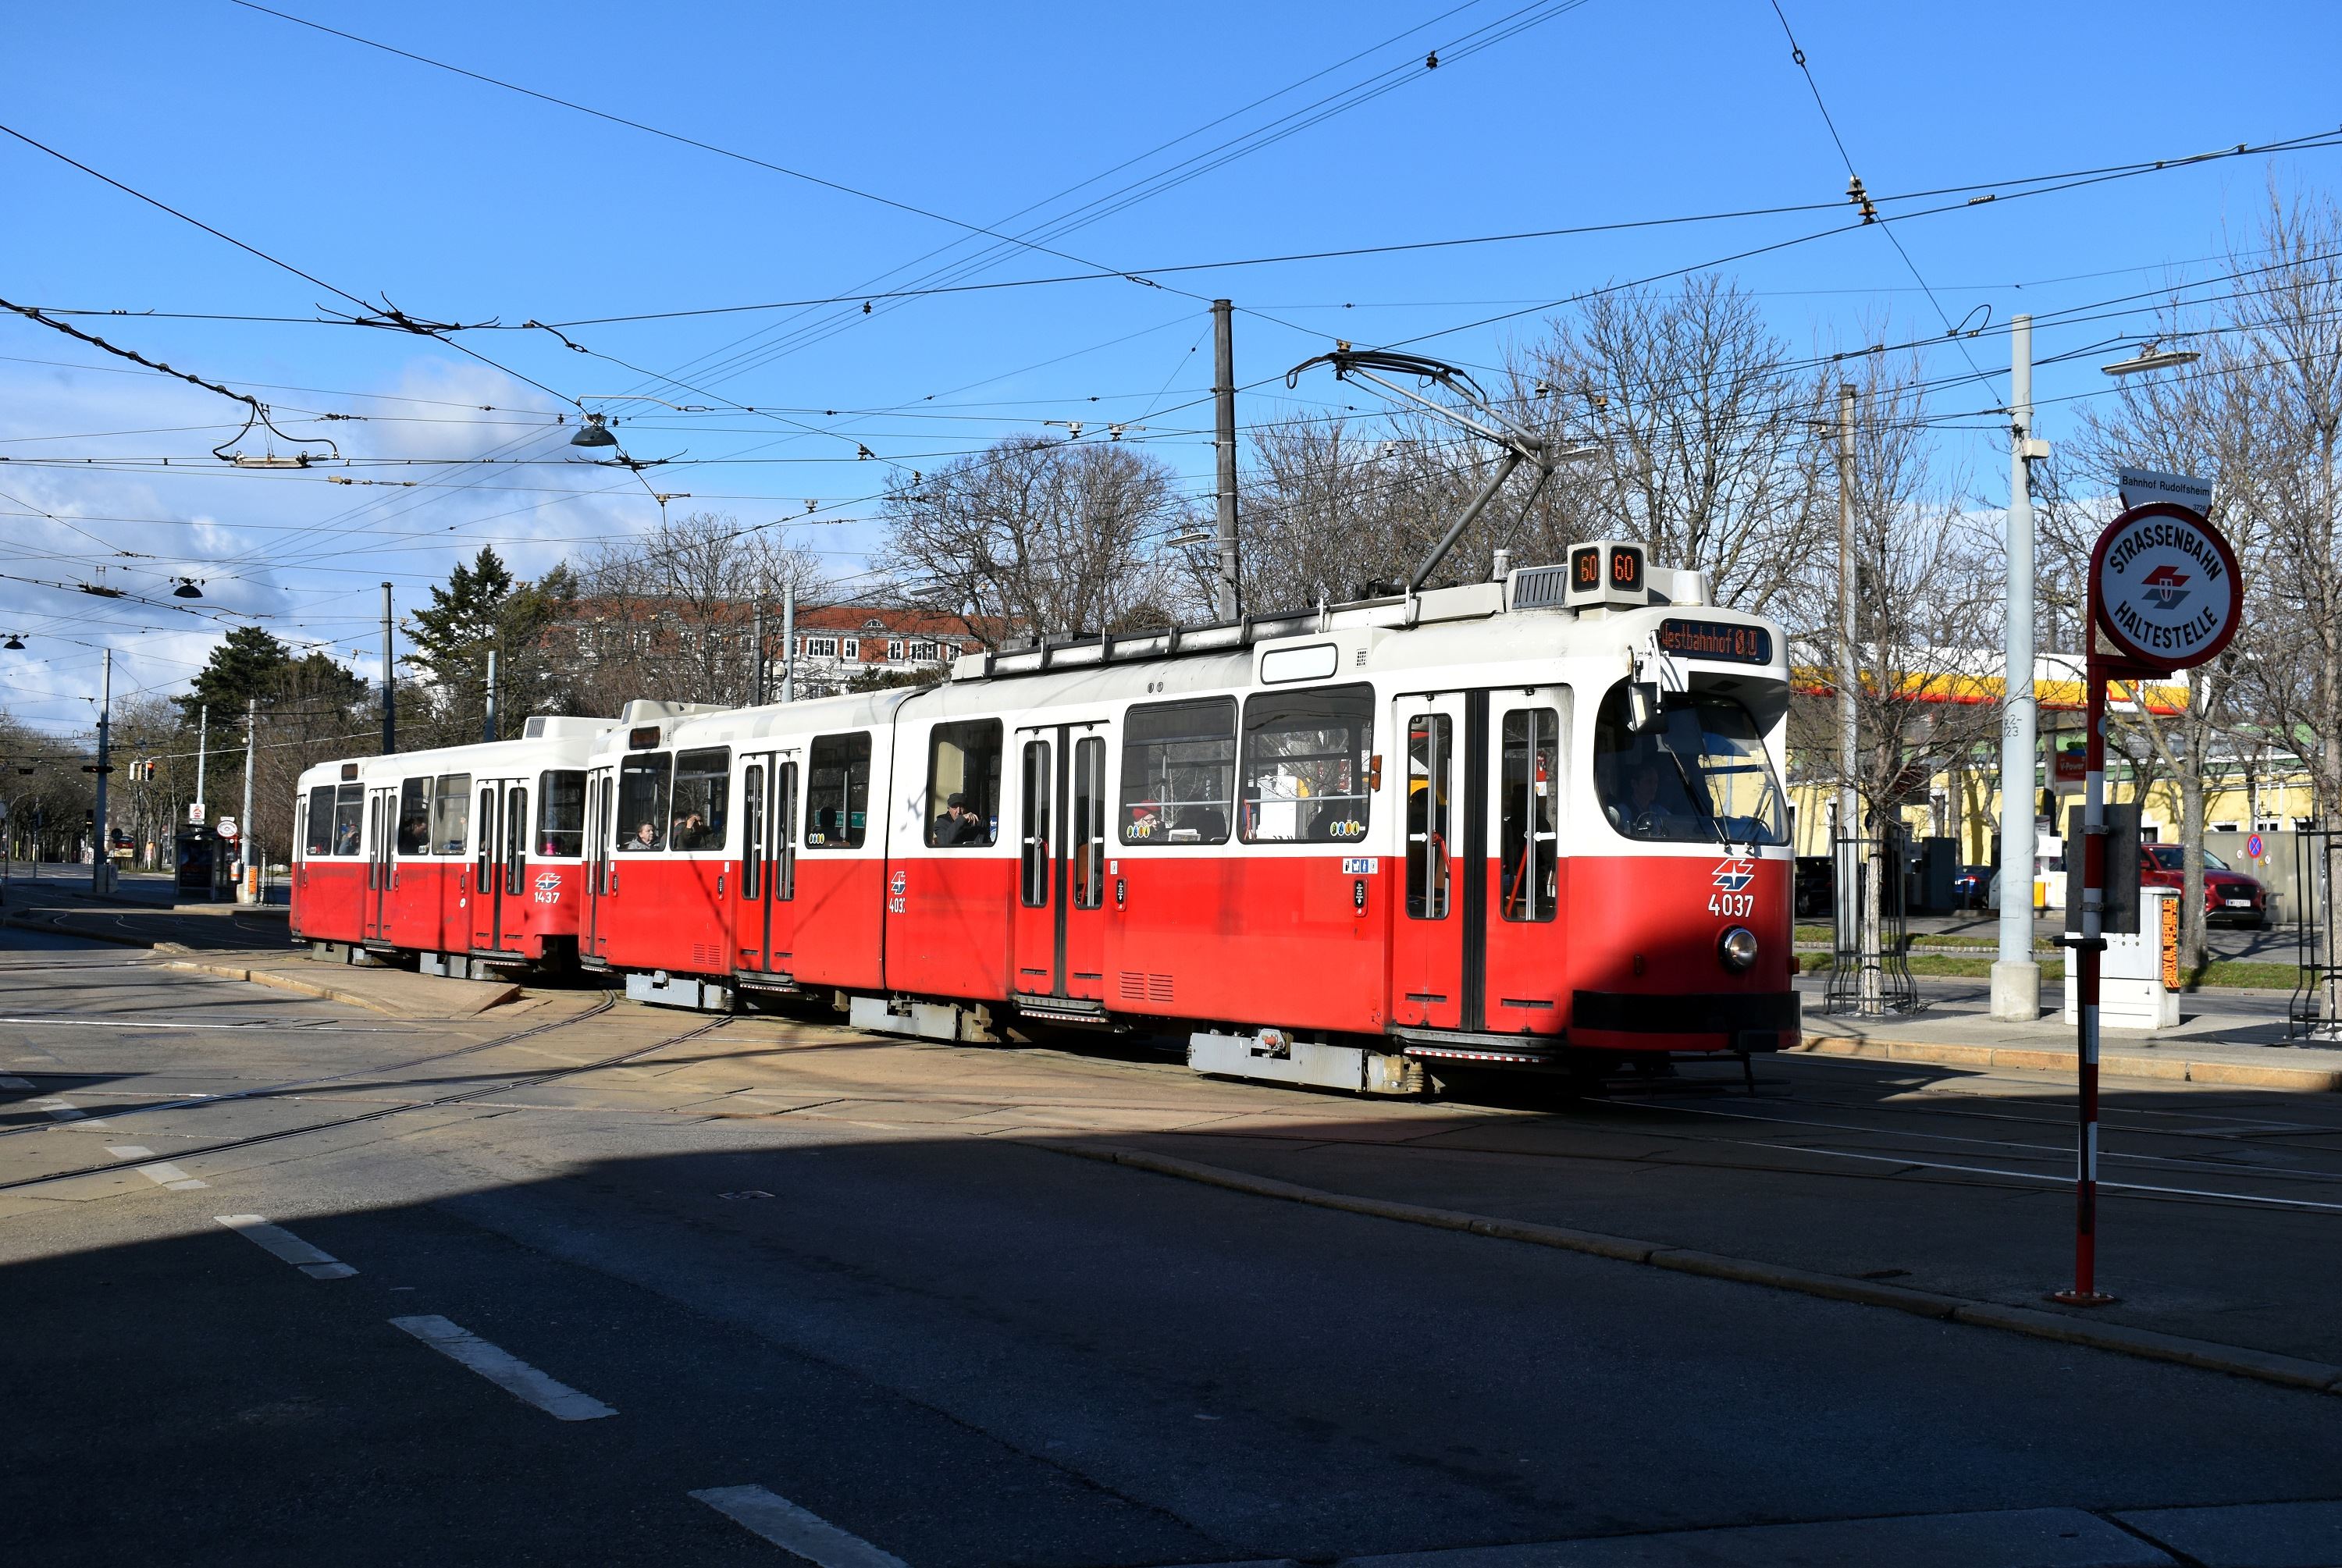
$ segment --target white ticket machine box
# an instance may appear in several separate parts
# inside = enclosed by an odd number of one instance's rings
[[[2107,934],[2102,962],[2100,1026],[2102,1030],[2150,1031],[2175,1028],[2180,1024],[2177,944],[2178,891],[2167,888],[2141,888],[2139,930],[2137,934]],[[2064,1021],[2069,1025],[2078,1024],[2076,953],[2068,949],[2064,986]]]

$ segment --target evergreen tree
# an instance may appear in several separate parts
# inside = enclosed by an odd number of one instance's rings
[[[431,604],[412,613],[409,634],[413,651],[402,658],[435,684],[455,690],[484,679],[485,653],[496,645],[507,604],[519,585],[493,547],[484,546],[472,563],[456,564],[445,585],[431,588]]]
[[[200,708],[207,704],[217,715],[242,714],[249,699],[256,695],[265,701],[274,694],[284,674],[295,664],[285,644],[258,625],[243,625],[231,630],[194,680],[189,694],[175,700],[188,726],[197,724]]]

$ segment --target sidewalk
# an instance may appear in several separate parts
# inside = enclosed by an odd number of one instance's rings
[[[2342,1092],[2342,1048],[2287,1040],[2284,1012],[2288,992],[2239,990],[2183,996],[2181,1025],[2154,1034],[2104,1029],[2099,1064],[2105,1075],[2309,1093]],[[2060,989],[2044,987],[2050,1010],[2031,1024],[1992,1018],[1987,986],[1971,985],[1922,989],[1920,1012],[1874,1018],[1821,1012],[1819,989],[1805,989],[1805,1053],[1984,1069],[2015,1068],[2075,1077],[2077,1072],[2076,1031],[2055,1009],[2063,1002]]]
[[[523,987],[512,982],[480,982],[421,975],[405,970],[314,963],[291,944],[285,905],[240,906],[230,903],[173,904],[169,884],[160,879],[104,897],[61,883],[12,882],[5,906],[0,906],[0,927],[70,935],[151,951],[173,958],[174,966],[339,1001],[404,1019],[465,1018],[519,999]]]

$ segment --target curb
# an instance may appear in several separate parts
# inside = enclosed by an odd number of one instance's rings
[[[1977,1068],[2008,1068],[2076,1076],[2076,1060],[2073,1049],[1975,1045],[1807,1034],[1791,1053]],[[2342,1069],[2280,1066],[2192,1059],[2179,1056],[2148,1056],[2101,1051],[2101,1071],[2109,1075],[2216,1085],[2314,1093],[2342,1093]]]
[[[387,1016],[411,1020],[418,1016],[385,1001],[298,977],[230,964],[180,958],[170,961],[165,967],[204,973],[360,1006]],[[517,999],[525,989],[517,984],[506,983],[500,994],[485,1002],[471,1015],[475,1016]]]
[[[1256,1195],[1379,1218],[1512,1241],[1871,1306],[2236,1375],[2299,1390],[2342,1393],[2342,1366],[2112,1323],[2093,1323],[2050,1311],[1980,1301],[1589,1232],[1373,1198],[1348,1195],[1136,1149],[1034,1139],[1031,1146]]]

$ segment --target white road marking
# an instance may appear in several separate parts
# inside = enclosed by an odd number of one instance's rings
[[[836,1527],[760,1485],[745,1484],[694,1491],[687,1495],[718,1511],[754,1533],[822,1568],[907,1568],[902,1560]]]
[[[35,1102],[35,1105],[61,1124],[80,1124],[78,1130],[104,1130],[107,1124],[102,1120],[90,1118],[86,1113],[64,1098],[53,1097]]]
[[[27,1090],[35,1086],[28,1081],[13,1075],[0,1074],[0,1089],[17,1090]]]
[[[154,1152],[145,1146],[127,1145],[118,1146],[109,1145],[106,1152],[121,1159],[151,1159]]]
[[[355,1275],[358,1271],[282,1228],[253,1214],[215,1215],[215,1222],[238,1233],[268,1253],[315,1279],[346,1278]]]
[[[190,1176],[181,1168],[168,1162],[158,1162],[137,1167],[139,1173],[158,1184],[171,1190],[190,1190],[205,1188],[209,1183]]]
[[[516,1396],[565,1421],[592,1420],[618,1413],[614,1408],[565,1384],[440,1315],[420,1315],[390,1319],[391,1323]]]

